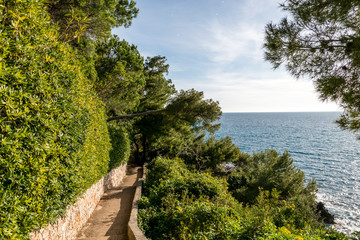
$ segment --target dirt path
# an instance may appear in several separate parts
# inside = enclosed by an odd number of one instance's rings
[[[127,231],[127,223],[128,223],[132,206],[132,202],[136,188],[137,172],[138,167],[128,167],[127,174],[120,187],[106,191],[92,215],[84,227],[79,234],[77,240],[128,240]]]

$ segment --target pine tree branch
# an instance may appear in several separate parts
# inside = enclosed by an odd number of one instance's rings
[[[116,120],[126,118],[132,118],[134,117],[147,115],[152,114],[160,113],[165,111],[165,109],[161,109],[163,110],[156,110],[144,112],[131,114],[123,115],[121,115],[113,117],[107,119],[107,122],[114,120]]]

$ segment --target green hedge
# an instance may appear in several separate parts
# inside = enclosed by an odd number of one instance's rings
[[[109,169],[112,169],[117,167],[125,163],[129,160],[130,152],[130,147],[131,145],[128,132],[125,128],[118,125],[109,123],[109,130],[112,147],[110,154]]]
[[[57,28],[50,26],[50,20],[45,11],[45,7],[39,1],[27,0],[14,0],[8,1],[0,0],[0,144],[0,239],[27,239],[30,232],[54,220],[63,213],[67,206],[90,186],[108,172],[110,143],[103,103],[91,92],[91,86],[87,79],[83,76],[80,63],[76,60],[76,55],[69,46],[58,41]]]

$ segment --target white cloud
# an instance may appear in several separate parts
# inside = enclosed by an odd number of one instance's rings
[[[319,101],[315,92],[314,87],[311,81],[300,80],[296,81],[292,79],[281,78],[277,79],[254,79],[250,80],[243,78],[237,78],[235,74],[231,76],[231,74],[225,74],[225,75],[213,77],[213,81],[209,84],[198,87],[204,89],[207,97],[219,101],[224,112],[267,112],[282,111],[286,112],[307,111],[338,111],[339,109],[335,103],[324,103]],[[220,79],[225,76],[229,77],[227,79],[221,80]]]
[[[262,52],[261,50],[263,39],[262,29],[259,29],[254,26],[240,22],[235,24],[228,25],[220,23],[217,19],[207,27],[208,30],[205,36],[199,39],[199,44],[203,49],[205,53],[209,58],[209,59],[215,63],[223,65],[228,64],[242,58],[262,59]]]
[[[263,61],[263,44],[265,24],[273,20],[277,22],[284,14],[279,12],[277,7],[280,0],[244,0],[208,1],[158,1],[150,2],[146,0],[138,0],[139,6],[142,11],[131,28],[127,30],[117,31],[120,36],[137,45],[142,54],[146,56],[163,55],[167,57],[170,68],[169,78],[173,79],[178,89],[185,89],[194,88],[200,91],[204,91],[206,97],[219,100],[224,111],[321,111],[338,109],[335,104],[324,104],[319,101],[310,81],[296,81],[282,69],[272,72],[270,64]],[[192,7],[188,8],[190,2]]]

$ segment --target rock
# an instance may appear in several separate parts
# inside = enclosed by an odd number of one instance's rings
[[[316,208],[316,213],[319,213],[320,217],[320,220],[327,224],[335,224],[334,217],[334,215],[333,215],[327,210],[322,202],[318,202]]]

